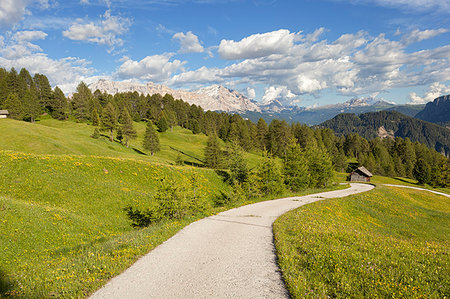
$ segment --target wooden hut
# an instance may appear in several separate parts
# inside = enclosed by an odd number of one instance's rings
[[[349,181],[355,181],[366,182],[370,182],[370,178],[373,176],[365,167],[361,166],[353,171],[349,176]]]
[[[0,110],[0,119],[8,118],[9,112],[6,110]]]

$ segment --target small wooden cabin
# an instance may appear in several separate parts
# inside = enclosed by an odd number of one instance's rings
[[[365,167],[361,166],[353,171],[349,176],[349,181],[355,181],[366,182],[370,182],[370,178],[373,176]]]
[[[0,110],[0,119],[8,118],[9,113],[8,110]]]

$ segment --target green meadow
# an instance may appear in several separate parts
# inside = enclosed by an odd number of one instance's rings
[[[449,198],[427,192],[379,185],[372,191],[339,199],[332,199],[313,203],[287,213],[277,219],[274,225],[275,241],[279,264],[288,289],[293,298],[446,298],[450,293],[450,260],[449,256],[450,214],[450,202]]]
[[[1,119],[0,130],[3,140],[0,144],[0,262],[0,297],[25,298],[85,298],[135,261],[193,221],[235,206],[253,203],[249,200],[228,203],[217,208],[214,201],[224,193],[231,194],[231,188],[216,171],[202,167],[207,136],[178,127],[160,134],[161,150],[152,156],[141,147],[146,124],[134,123],[138,136],[128,148],[103,136],[98,139],[91,138],[94,127],[84,123],[43,119],[35,124],[6,119]],[[445,294],[434,281],[441,279],[448,288],[448,282],[441,272],[448,271],[448,264],[441,263],[447,259],[448,243],[442,236],[449,233],[448,202],[437,196],[410,190],[401,190],[380,187],[368,194],[337,200],[329,200],[306,206],[279,219],[275,227],[280,262],[292,296],[303,297],[306,278],[321,287],[310,294],[327,296],[329,285],[335,283],[327,259],[317,259],[321,251],[325,257],[340,258],[343,264],[347,263],[347,253],[350,262],[344,279],[347,284],[355,285],[361,255],[372,258],[377,263],[377,276],[366,278],[359,287],[364,289],[369,281],[389,282],[393,272],[417,274],[416,270],[405,268],[411,258],[421,257],[420,263],[438,267],[434,277],[429,279],[426,270],[417,283],[414,277],[410,285],[417,286],[426,281],[431,287],[419,291],[430,296]],[[144,210],[152,205],[152,197],[163,180],[178,186],[187,186],[195,181],[197,193],[205,199],[203,210],[178,220],[166,220],[141,229],[133,228],[124,210],[127,205]],[[311,273],[305,274],[298,267],[298,244],[300,236],[305,236],[316,254],[311,263]],[[415,181],[374,177],[374,182],[416,186]],[[256,167],[261,160],[260,152],[245,153],[250,168]],[[383,296],[393,289],[397,295],[417,293],[400,292],[394,284],[381,293],[369,287],[370,293]],[[394,259],[402,261],[393,271],[383,263]],[[387,253],[381,257],[376,257],[376,246],[381,246]],[[322,236],[327,232],[338,240],[315,238],[314,234]],[[422,256],[431,250],[436,253],[430,262]],[[326,283],[314,277],[312,272],[323,273]],[[313,193],[318,189],[306,189],[297,195]],[[336,174],[337,181],[345,181],[345,174]],[[385,230],[371,231],[381,222]],[[175,162],[180,156],[185,165],[179,166]],[[331,186],[328,190],[347,187]],[[396,207],[395,213],[389,208],[391,204]],[[294,195],[286,192],[278,197]],[[354,290],[344,294],[357,295]],[[392,239],[399,245],[390,246]],[[276,196],[272,196],[256,200],[272,199]],[[431,288],[437,289],[436,293],[429,293]],[[330,209],[339,216],[331,216]],[[337,246],[343,239],[344,247]],[[415,215],[414,221],[407,217]],[[310,229],[307,236],[304,229]],[[364,253],[357,253],[364,247]],[[349,247],[351,242],[356,248]]]
[[[221,207],[215,207],[214,200],[223,193],[230,194],[230,186],[223,182],[223,178],[211,169],[190,166],[202,164],[203,152],[208,137],[178,127],[160,134],[161,150],[153,156],[146,154],[141,145],[145,124],[135,123],[139,137],[127,148],[116,142],[109,142],[106,137],[95,139],[91,138],[93,127],[83,123],[45,119],[33,124],[8,119],[0,121],[0,129],[4,142],[0,143],[0,252],[0,297],[27,298],[71,297],[82,298],[87,296],[128,267],[138,258],[169,238],[182,228],[193,221],[235,206],[251,203],[250,201],[228,203]],[[163,180],[177,186],[187,186],[195,181],[197,194],[206,199],[204,209],[197,214],[174,220],[168,220],[140,229],[133,228],[124,210],[127,205],[144,210],[152,205],[152,197]],[[247,153],[246,158],[251,167],[256,167],[261,156],[257,153]],[[175,160],[180,154],[185,166],[176,166]]]

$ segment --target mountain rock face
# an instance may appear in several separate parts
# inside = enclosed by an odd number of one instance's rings
[[[427,103],[424,109],[417,114],[416,117],[417,118],[427,121],[444,125],[450,126],[450,95],[445,95],[437,98],[432,102]]]
[[[130,82],[119,82],[100,79],[100,80],[87,86],[93,91],[98,90],[111,94],[114,94],[124,92],[138,92],[139,94],[150,95],[158,93],[164,95],[167,93],[172,95],[176,99],[181,99],[186,102],[200,106],[205,110],[232,112],[253,111],[259,111],[259,107],[253,102],[241,94],[237,92],[218,85],[215,85],[195,91],[178,90],[172,89],[164,85],[160,85],[149,82],[147,84],[143,84]]]
[[[400,137],[404,138],[408,137],[414,142],[420,142],[435,150],[444,154],[448,157],[450,156],[450,130],[442,126],[404,115],[396,111],[381,111],[377,112],[372,112],[361,114],[358,116],[352,113],[343,113],[336,116],[332,119],[323,122],[320,126],[332,129],[339,135],[347,135],[351,133],[357,133],[367,139],[372,139],[378,137],[387,138]]]

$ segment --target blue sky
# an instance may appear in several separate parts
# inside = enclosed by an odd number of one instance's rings
[[[66,93],[72,92],[80,81],[92,82],[102,78],[120,81],[153,82],[183,89],[194,89],[214,84],[220,84],[239,91],[255,100],[265,102],[277,99],[285,103],[306,106],[322,105],[345,101],[351,98],[372,96],[398,103],[425,103],[440,95],[450,93],[450,2],[446,0],[303,0],[294,1],[268,0],[192,0],[188,1],[174,0],[73,0],[0,0],[0,67],[19,69],[24,66],[32,73],[47,74],[53,86],[59,85]]]

